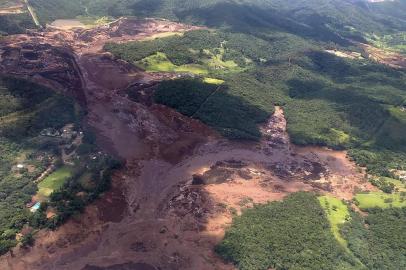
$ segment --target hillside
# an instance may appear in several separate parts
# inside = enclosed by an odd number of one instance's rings
[[[402,15],[406,11],[405,0],[391,2],[367,3],[360,1],[324,0],[320,1],[291,1],[267,0],[246,0],[242,1],[224,0],[207,0],[203,1],[187,0],[155,0],[151,1],[137,0],[106,1],[102,0],[76,0],[72,1],[56,0],[51,2],[44,0],[32,0],[31,3],[40,15],[42,22],[48,22],[58,18],[72,18],[79,15],[94,15],[103,16],[107,15],[115,17],[133,15],[151,17],[158,17],[202,24],[213,27],[225,27],[238,28],[238,31],[248,31],[255,32],[261,30],[258,28],[275,28],[300,35],[304,35],[323,40],[342,41],[339,36],[344,36],[361,38],[366,33],[379,33],[406,30],[406,23]]]
[[[10,34],[16,34],[25,32],[26,29],[36,27],[23,1],[17,0],[8,0],[0,2],[0,36]]]
[[[405,226],[406,218],[406,1],[346,0],[101,0],[7,0],[0,4],[0,237],[0,269],[11,270],[118,270],[194,269],[245,270],[325,269],[394,270],[406,268]]]

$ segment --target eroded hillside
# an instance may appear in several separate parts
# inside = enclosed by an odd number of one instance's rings
[[[255,235],[237,233],[241,238],[232,238],[232,233],[253,226],[245,216],[268,207],[279,207],[274,201],[295,201],[288,195],[301,191],[317,193],[299,209],[291,205],[291,209],[314,214],[323,225],[323,235],[344,260],[359,268],[370,266],[365,250],[374,254],[374,236],[364,224],[370,223],[379,233],[379,212],[373,212],[372,208],[402,208],[405,202],[404,181],[405,148],[403,133],[405,129],[404,55],[395,53],[386,53],[365,43],[352,27],[366,14],[357,9],[358,18],[344,17],[345,25],[337,24],[337,10],[346,10],[348,2],[327,1],[329,8],[313,17],[300,9],[290,14],[294,4],[279,14],[283,5],[276,0],[263,11],[246,3],[211,1],[204,3],[189,2],[176,13],[173,4],[185,2],[157,1],[155,8],[139,0],[131,8],[153,14],[225,28],[234,31],[218,30],[159,19],[142,19],[130,18],[91,20],[95,24],[90,26],[77,19],[54,22],[42,30],[31,30],[25,34],[11,35],[0,40],[0,74],[30,81],[76,99],[85,112],[79,126],[94,132],[97,147],[88,157],[90,162],[108,154],[123,161],[124,166],[114,171],[110,190],[56,229],[35,231],[35,244],[18,246],[0,258],[0,268],[9,270],[94,269],[230,269],[251,269],[243,251],[235,252],[240,246],[256,244]],[[75,17],[96,8],[90,1],[83,10],[73,2],[56,1],[52,7],[66,7]],[[32,3],[45,26],[57,13],[45,9],[46,1],[36,0]],[[282,268],[275,258],[256,269]],[[393,224],[402,226],[402,216],[394,210],[389,214],[398,218]],[[113,9],[120,14],[130,12],[123,3]],[[45,219],[49,220],[59,214],[47,207]],[[69,161],[68,149],[62,146],[62,162]],[[378,267],[400,262],[386,258]],[[82,191],[71,194],[75,199],[87,195]],[[226,12],[225,18],[215,13],[220,7]],[[70,146],[80,145],[83,137],[79,136]],[[367,30],[369,26],[363,22],[358,30]],[[386,27],[373,21],[381,32]],[[385,255],[392,251],[382,244]],[[328,18],[332,24],[318,24]],[[370,212],[371,221],[362,220]],[[255,262],[256,253],[247,255]],[[10,238],[5,231],[1,237]],[[277,21],[270,14],[278,14]],[[318,3],[308,1],[311,7]],[[60,130],[69,130],[69,124]],[[359,242],[368,248],[359,248]]]

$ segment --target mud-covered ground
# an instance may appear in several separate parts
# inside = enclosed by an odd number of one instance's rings
[[[382,49],[366,44],[360,43],[358,45],[365,51],[369,58],[375,61],[391,67],[401,69],[405,69],[406,67],[406,57],[403,55],[399,53]]]
[[[174,78],[173,74],[149,74],[122,61],[116,60],[101,50],[103,44],[108,41],[138,40],[160,32],[187,31],[192,27],[166,21],[150,20],[120,20],[110,25],[90,30],[61,31],[57,30],[10,37],[0,43],[0,72],[30,79],[76,97],[88,112],[85,124],[96,132],[99,145],[106,151],[126,161],[126,167],[116,172],[113,178],[113,188],[82,214],[74,217],[55,231],[42,231],[37,234],[34,247],[27,249],[18,249],[0,258],[0,269],[60,270],[127,269],[139,270],[162,269],[234,269],[225,263],[213,252],[213,247],[222,239],[225,229],[230,225],[233,215],[254,204],[283,199],[289,193],[304,190],[331,193],[340,198],[351,199],[355,191],[373,189],[364,178],[364,173],[346,158],[346,153],[313,147],[303,148],[291,145],[286,130],[286,122],[282,108],[277,107],[275,113],[262,128],[263,141],[254,143],[229,142],[198,121],[181,115],[173,110],[153,103],[151,97],[155,85],[163,79]],[[136,103],[127,97],[127,91],[135,91],[139,97]],[[18,68],[23,63],[24,69]]]

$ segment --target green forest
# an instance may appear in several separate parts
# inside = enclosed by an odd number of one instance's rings
[[[354,257],[346,253],[345,249],[337,242],[329,228],[329,222],[315,195],[308,193],[298,193],[291,195],[281,202],[274,202],[264,205],[259,205],[245,211],[241,216],[234,218],[232,226],[226,233],[224,240],[215,250],[227,260],[236,264],[240,270],[266,270],[270,268],[279,270],[290,269],[363,269]]]
[[[86,131],[80,145],[71,145],[77,148],[77,155],[72,168],[72,172],[55,190],[51,190],[50,197],[40,199],[37,192],[42,183],[37,181],[43,172],[52,166],[56,172],[64,165],[60,155],[63,148],[69,145],[74,138],[68,139],[58,136],[51,136],[44,134],[44,130],[59,130],[67,124],[72,124],[76,130],[81,130],[80,121],[83,116],[82,110],[71,98],[65,97],[41,86],[18,79],[7,77],[0,77],[0,150],[1,154],[0,161],[0,254],[6,253],[9,249],[17,244],[16,235],[21,229],[27,225],[34,229],[47,228],[54,229],[71,215],[81,211],[86,204],[94,200],[97,196],[108,188],[112,169],[116,168],[119,164],[108,156],[103,155],[96,159],[92,159],[97,151],[93,135]],[[30,202],[36,197],[35,201],[41,202],[41,207],[34,213],[30,212],[30,208],[25,205]],[[46,214],[50,211],[54,212],[53,217],[47,218]],[[83,196],[77,197],[78,192],[83,192]]]
[[[224,240],[216,247],[216,252],[228,261],[233,262],[240,270],[265,270],[272,268],[277,270],[288,269],[369,269],[373,270],[392,269],[404,269],[406,265],[406,248],[405,244],[406,215],[405,208],[380,209],[376,208],[368,210],[368,214],[365,218],[353,211],[343,224],[339,224],[339,233],[343,239],[341,243],[336,239],[330,229],[331,225],[327,216],[329,211],[341,211],[334,207],[328,210],[320,204],[315,194],[301,192],[290,195],[281,202],[274,202],[263,205],[257,205],[253,208],[245,210],[241,216],[234,218],[232,226],[227,231]]]
[[[0,15],[0,37],[4,35],[25,33],[26,29],[35,28],[35,25],[32,20],[28,13],[21,13],[23,14],[4,15]]]

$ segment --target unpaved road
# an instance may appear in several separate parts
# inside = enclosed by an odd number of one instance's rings
[[[100,51],[100,45],[93,50],[80,39],[79,45],[71,41],[73,59],[82,93],[76,95],[87,108],[86,124],[96,131],[98,143],[104,150],[125,160],[126,167],[114,175],[112,189],[93,205],[89,206],[83,214],[72,219],[55,231],[40,231],[35,246],[28,250],[16,248],[13,253],[2,257],[0,261],[0,269],[11,270],[35,270],[148,269],[235,269],[230,265],[225,264],[213,251],[214,246],[220,241],[232,219],[232,213],[256,203],[279,200],[290,193],[302,190],[313,190],[324,193],[331,193],[343,199],[351,199],[356,188],[368,190],[372,188],[363,178],[363,174],[346,158],[345,153],[318,148],[299,148],[290,144],[282,108],[277,107],[275,113],[261,129],[265,138],[259,143],[239,143],[226,141],[200,122],[183,116],[168,108],[148,102],[134,102],[127,98],[124,90],[131,85],[131,89],[147,95],[153,91],[154,84],[165,78],[172,78],[171,74],[148,74],[122,61],[117,61]],[[109,29],[104,31],[96,29],[97,36],[107,41]],[[50,83],[53,77],[43,77],[39,82]],[[125,28],[125,40],[129,39],[131,29]],[[146,31],[139,35],[143,37],[156,33]],[[71,33],[61,33],[65,36],[76,36]],[[132,34],[133,39],[139,38],[138,34]],[[202,183],[196,184],[197,179],[202,179]],[[32,73],[26,71],[25,77]]]

